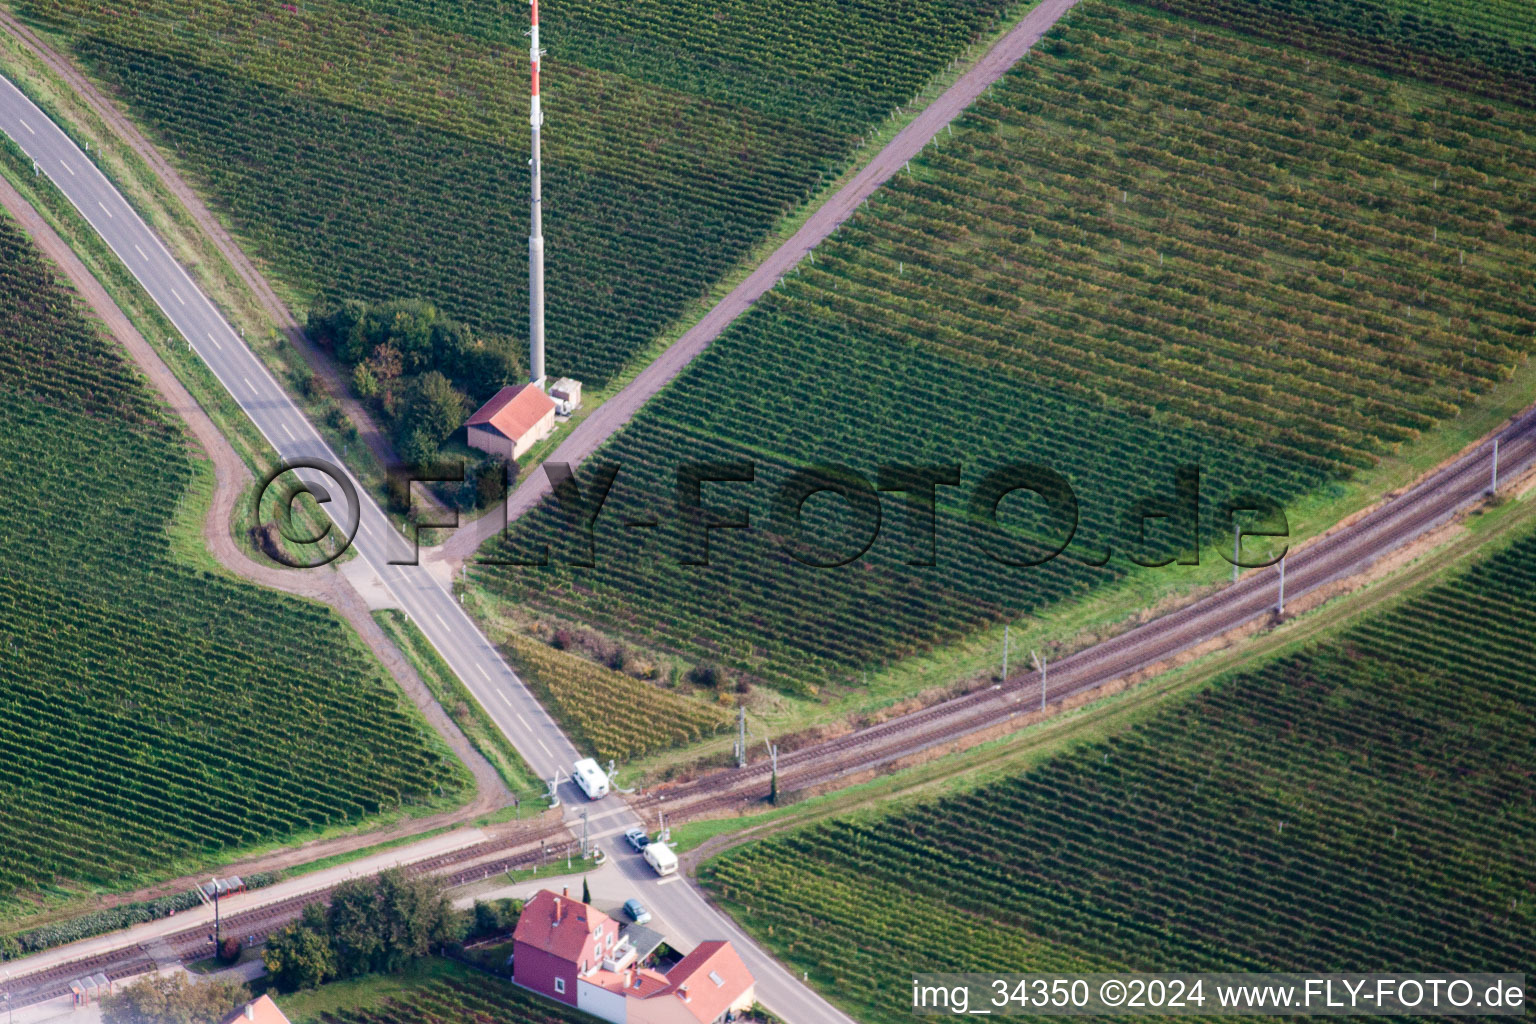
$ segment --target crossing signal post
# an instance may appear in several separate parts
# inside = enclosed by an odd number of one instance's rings
[[[1042,713],[1046,710],[1047,690],[1047,660],[1040,657],[1033,649],[1031,655],[1032,661],[1038,669],[1040,678],[1040,709]]]

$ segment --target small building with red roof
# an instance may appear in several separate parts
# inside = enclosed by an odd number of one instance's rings
[[[526,903],[514,934],[513,978],[516,983],[616,1024],[717,1024],[749,1010],[755,999],[755,980],[731,944],[721,940],[705,942],[666,972],[637,965],[637,952],[612,918],[567,894],[541,890]]]
[[[556,404],[540,387],[530,384],[506,386],[470,416],[466,424],[467,443],[472,447],[513,461],[551,433],[555,424]]]
[[[289,1018],[281,1011],[269,996],[265,994],[224,1018],[223,1024],[290,1024]]]

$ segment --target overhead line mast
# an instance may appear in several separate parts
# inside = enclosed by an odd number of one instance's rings
[[[542,390],[546,383],[544,348],[544,241],[542,233],[541,194],[541,128],[543,120],[539,90],[539,67],[544,52],[540,47],[538,15],[538,0],[530,0],[531,4],[531,103],[530,114],[531,136],[531,221],[529,241],[529,275],[530,359],[529,370],[531,382]]]

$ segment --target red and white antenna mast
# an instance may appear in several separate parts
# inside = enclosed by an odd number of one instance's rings
[[[544,248],[541,209],[541,128],[543,120],[540,102],[539,85],[540,62],[544,52],[540,47],[538,15],[538,0],[530,0],[531,4],[531,105],[530,114],[531,136],[531,226],[529,240],[530,361],[529,368],[531,382],[542,390],[545,386],[544,329]]]

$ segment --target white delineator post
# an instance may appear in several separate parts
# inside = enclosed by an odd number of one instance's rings
[[[531,226],[529,240],[530,381],[542,390],[545,386],[544,345],[544,243],[542,232],[541,199],[541,129],[543,120],[539,92],[539,70],[543,51],[540,47],[538,15],[538,0],[530,0],[531,4],[531,103],[530,114],[531,136]]]

